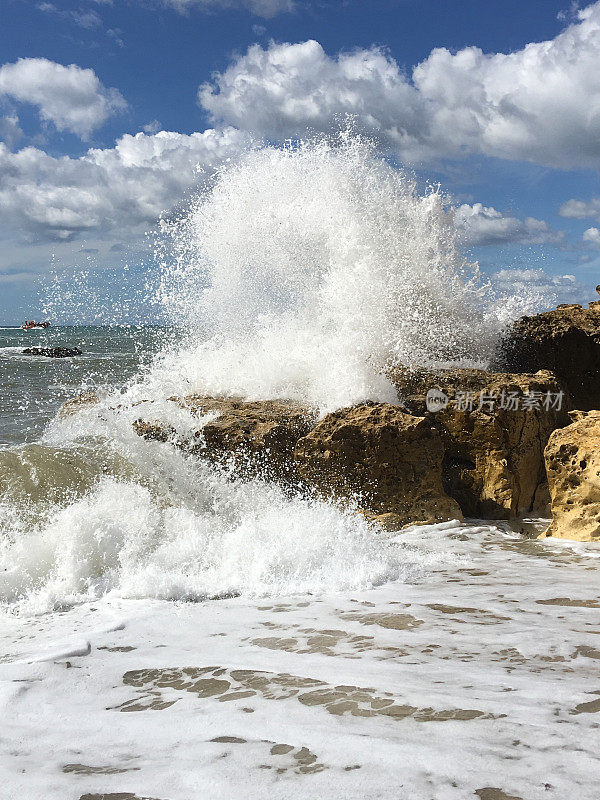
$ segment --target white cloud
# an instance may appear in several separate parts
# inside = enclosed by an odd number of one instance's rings
[[[559,214],[566,218],[585,219],[589,218],[598,220],[600,223],[600,198],[593,198],[587,201],[572,199],[562,205],[559,210]]]
[[[400,72],[396,63],[383,51],[377,48],[344,53],[332,60],[317,41],[308,41],[300,44],[270,44],[265,50],[259,45],[252,45],[246,54],[230,65],[224,73],[215,75],[212,84],[203,84],[199,90],[199,101],[211,114],[213,118],[276,139],[305,134],[308,129],[327,131],[336,126],[346,114],[355,114],[363,127],[387,140],[414,147],[425,124],[425,117],[415,92]],[[402,117],[402,130],[398,129],[399,111]]]
[[[540,269],[515,269],[507,268],[490,275],[492,294],[495,299],[491,306],[496,315],[508,322],[523,314],[538,313],[543,310],[556,307],[557,303],[576,302],[585,302],[586,298],[591,296],[592,288],[578,281],[573,274],[551,275]]]
[[[540,244],[560,244],[564,239],[564,233],[554,230],[544,221],[529,216],[523,220],[503,214],[492,207],[487,207],[478,202],[472,205],[464,204],[458,207],[454,213],[455,222],[462,234],[463,241],[469,246],[484,245],[507,244],[535,245]]]
[[[550,287],[566,289],[571,289],[577,285],[577,279],[573,274],[551,275],[541,269],[504,269],[493,274],[493,280],[497,285],[505,287],[509,289],[517,283],[521,285],[544,287]]]
[[[582,237],[584,242],[596,248],[600,249],[600,229],[595,227],[591,227],[584,232]]]
[[[158,0],[163,5],[172,7],[181,12],[185,12],[192,8],[197,8],[205,10],[209,10],[219,8],[242,8],[246,9],[251,13],[264,18],[270,18],[280,13],[289,12],[293,11],[296,6],[295,0]]]
[[[337,128],[348,112],[356,117],[359,128],[378,138],[382,145],[410,161],[471,153],[535,161],[556,166],[600,166],[600,1],[577,14],[577,20],[553,41],[531,44],[514,54],[484,54],[476,48],[466,48],[455,54],[439,48],[407,76],[385,50],[373,47],[329,57],[318,43],[254,45],[209,84],[201,85],[198,98],[220,127],[191,135],[159,132],[156,120],[148,123],[141,134],[122,136],[112,149],[91,149],[81,158],[55,158],[32,146],[15,153],[0,144],[0,212],[5,230],[24,232],[32,242],[54,241],[60,249],[72,240],[87,237],[127,243],[155,221],[161,212],[176,208],[196,181],[195,165],[205,172],[248,147],[251,133],[279,140],[311,130],[328,131]],[[93,71],[73,65],[65,66],[43,59],[25,59],[0,67],[0,95],[38,105],[41,118],[84,137],[126,104],[118,91],[105,88]],[[454,212],[466,244],[560,244],[565,236],[540,219],[515,217],[477,203],[461,206]],[[263,16],[293,8],[290,0],[162,0],[183,10],[189,6],[243,5]],[[560,208],[562,216],[600,220],[600,198],[588,201],[571,200]],[[19,134],[18,120],[11,110],[0,123],[0,133],[14,144]],[[540,287],[539,271],[525,270],[519,280]],[[597,228],[590,228],[583,237],[591,250]]]
[[[18,117],[14,114],[11,114],[0,117],[0,140],[6,143],[8,147],[12,149],[15,145],[23,136],[23,132],[20,126]]]
[[[277,138],[304,134],[308,128],[326,132],[339,123],[339,117],[347,113],[356,115],[358,126],[410,161],[475,153],[564,167],[600,167],[600,1],[576,13],[578,19],[553,40],[531,44],[512,54],[485,54],[476,46],[453,53],[444,48],[435,49],[408,77],[386,51],[373,47],[329,57],[318,42],[271,44],[266,48],[256,45],[199,89],[199,101],[215,120],[242,127],[259,134]]]
[[[579,13],[580,3],[576,0],[572,0],[569,8],[561,10],[557,13],[557,19],[561,21],[566,21],[577,17],[578,11]]]
[[[158,133],[162,128],[161,122],[155,119],[143,126],[143,130],[145,133],[154,134]]]
[[[125,108],[126,102],[117,90],[104,87],[92,69],[82,68],[74,64],[66,66],[41,58],[25,58],[0,67],[0,94],[10,97],[17,101],[32,104],[38,107],[40,116],[43,120],[52,122],[58,130],[66,130],[86,138],[106,121],[109,116]]]
[[[85,29],[94,29],[102,26],[102,20],[98,13],[92,9],[84,10],[81,9],[77,10],[74,9],[68,10],[58,8],[54,3],[48,2],[40,2],[36,7],[41,12],[55,14],[68,20]]]
[[[4,221],[33,241],[67,241],[90,234],[128,237],[131,232],[139,233],[158,218],[163,211],[168,212],[184,200],[187,192],[209,171],[253,145],[245,133],[233,128],[186,135],[170,132],[153,132],[156,126],[151,123],[146,127],[149,132],[122,136],[114,148],[90,150],[80,158],[56,158],[30,146],[14,154],[0,144],[0,210]],[[564,234],[550,228],[545,221],[529,217],[522,220],[478,203],[461,205],[454,210],[454,220],[461,234],[461,241],[465,246],[516,244],[561,244]]]
[[[117,46],[122,48],[125,46],[125,42],[122,36],[122,30],[118,28],[112,29],[106,29],[106,35],[111,39],[112,39]]]
[[[210,130],[189,135],[165,132],[154,134],[124,135],[112,149],[91,149],[81,158],[55,158],[32,146],[12,154],[5,145],[0,144],[0,207],[4,224],[9,224],[35,241],[65,241],[91,233],[102,236],[109,234],[116,238],[126,239],[148,227],[165,211],[174,208],[200,178],[198,171],[206,173],[229,157],[233,157],[248,146],[247,137],[238,131],[227,129],[223,131]]]

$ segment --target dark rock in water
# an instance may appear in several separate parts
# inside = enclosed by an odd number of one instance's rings
[[[497,361],[500,368],[513,372],[535,372],[541,369],[553,371],[572,397],[575,408],[583,410],[600,409],[600,301],[593,301],[587,309],[577,304],[563,304],[554,310],[521,318],[509,330],[502,344]]]
[[[368,517],[374,518],[386,527],[397,528],[413,523],[430,523],[463,518],[458,504],[445,493],[442,484],[442,465],[445,447],[443,438],[427,419],[406,414],[399,407],[384,403],[369,403],[329,413],[296,445],[295,460],[302,477],[322,495],[355,501]]]
[[[391,371],[389,375],[397,390],[401,401],[411,413],[425,415],[445,436],[446,446],[443,468],[443,484],[446,492],[458,502],[465,516],[498,519],[509,519],[534,509],[541,513],[542,495],[537,488],[546,482],[543,451],[552,432],[570,423],[568,412],[572,407],[570,399],[552,373],[543,371],[533,374],[493,373],[471,369],[453,369],[436,371],[404,369]],[[446,406],[435,412],[427,411],[427,392],[433,388],[448,398]]]
[[[26,355],[42,356],[50,358],[61,358],[72,357],[82,355],[82,351],[78,348],[60,347],[32,347],[23,349],[23,354]]]

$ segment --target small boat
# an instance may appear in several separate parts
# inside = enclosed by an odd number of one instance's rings
[[[46,321],[41,323],[36,322],[32,320],[28,320],[30,321],[25,321],[21,327],[24,330],[40,329],[44,329],[50,327],[50,323]]]

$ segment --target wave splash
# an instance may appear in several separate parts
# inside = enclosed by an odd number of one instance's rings
[[[81,495],[66,502],[41,505],[36,515],[8,503],[0,504],[0,602],[16,613],[39,613],[102,597],[153,598],[188,601],[239,595],[253,597],[327,593],[366,588],[391,580],[413,580],[422,576],[426,558],[395,542],[359,516],[328,503],[287,496],[278,487],[255,480],[244,484],[199,462],[190,463],[167,444],[140,442],[127,443],[139,474],[124,480],[105,476],[91,482]],[[125,450],[124,438],[117,447]]]
[[[399,544],[364,519],[330,503],[290,496],[275,486],[256,480],[244,483],[164,443],[144,441],[133,432],[132,422],[144,412],[134,401],[149,402],[153,419],[164,419],[181,434],[197,423],[164,399],[193,392],[258,399],[288,398],[328,410],[366,400],[397,402],[396,394],[384,371],[396,365],[485,364],[498,334],[497,320],[486,313],[477,268],[460,255],[450,212],[439,190],[419,194],[414,180],[376,156],[370,143],[346,133],[336,143],[325,140],[252,152],[220,172],[183,218],[163,224],[162,278],[157,300],[170,319],[186,329],[185,344],[164,349],[148,371],[127,386],[71,418],[54,420],[40,443],[0,454],[0,600],[8,608],[38,612],[108,595],[194,600],[229,594],[252,596],[359,589],[392,579],[411,580],[423,572],[427,558]]]
[[[251,400],[286,397],[329,410],[369,399],[396,402],[396,394],[383,372],[394,364],[436,366],[455,364],[483,365],[492,353],[499,327],[484,312],[481,300],[484,293],[476,267],[460,254],[451,214],[439,189],[419,195],[415,181],[377,156],[370,142],[346,132],[337,141],[321,140],[251,152],[219,173],[210,191],[201,195],[185,218],[163,225],[169,243],[164,257],[160,303],[175,323],[183,321],[191,333],[188,345],[160,361],[156,382],[168,380],[173,390],[241,396]]]

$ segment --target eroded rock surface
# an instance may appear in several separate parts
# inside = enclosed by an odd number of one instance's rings
[[[133,427],[144,438],[164,441],[230,468],[243,477],[261,477],[327,497],[352,500],[363,513],[391,529],[414,523],[429,523],[468,516],[507,519],[532,511],[544,516],[549,514],[543,451],[552,431],[569,424],[570,399],[550,372],[522,375],[456,369],[438,372],[397,370],[392,376],[404,406],[370,403],[340,410],[318,421],[317,411],[286,400],[246,402],[238,398],[217,398],[193,395],[169,400],[192,413],[192,424],[182,433],[165,421],[150,418],[147,403]],[[426,393],[433,387],[446,394],[448,405],[434,413],[426,410]],[[67,402],[61,411],[64,416],[99,401],[91,394]]]
[[[295,481],[297,477],[293,456],[296,442],[310,430],[316,422],[316,411],[290,401],[280,400],[246,402],[238,398],[220,398],[192,395],[183,399],[171,398],[200,419],[211,412],[217,412],[217,416],[200,425],[190,441],[185,442],[186,448],[214,461],[228,462],[241,472]],[[145,438],[166,441],[174,436],[175,431],[164,424],[140,419],[134,423],[135,430]]]
[[[541,369],[553,371],[572,397],[575,407],[583,410],[600,409],[600,301],[594,301],[586,308],[576,304],[565,304],[554,310],[521,318],[512,327],[504,341],[498,361],[501,368],[514,372],[534,372]]]
[[[541,371],[535,374],[492,373],[471,369],[452,369],[435,372],[423,370],[397,370],[390,375],[406,408],[413,413],[426,415],[446,438],[446,449],[443,470],[443,480],[445,491],[457,501],[465,515],[493,519],[509,519],[531,510],[545,508],[542,490],[536,495],[538,488],[545,483],[544,450],[552,431],[569,424],[570,399],[551,372]],[[426,412],[426,392],[435,388],[448,396],[448,406],[436,412]]]
[[[442,463],[445,450],[444,439],[428,420],[405,413],[399,407],[383,403],[370,403],[336,411],[326,416],[304,437],[298,441],[295,450],[295,459],[300,475],[323,495],[356,500],[360,507],[387,527],[398,527],[411,523],[431,523],[436,521],[462,518],[458,504],[445,494],[442,484]]]
[[[574,422],[568,426],[554,432],[550,438],[545,451],[545,458],[551,499],[553,520],[544,535],[586,541],[600,541],[600,411],[591,411],[585,414],[577,412],[573,414]]]

